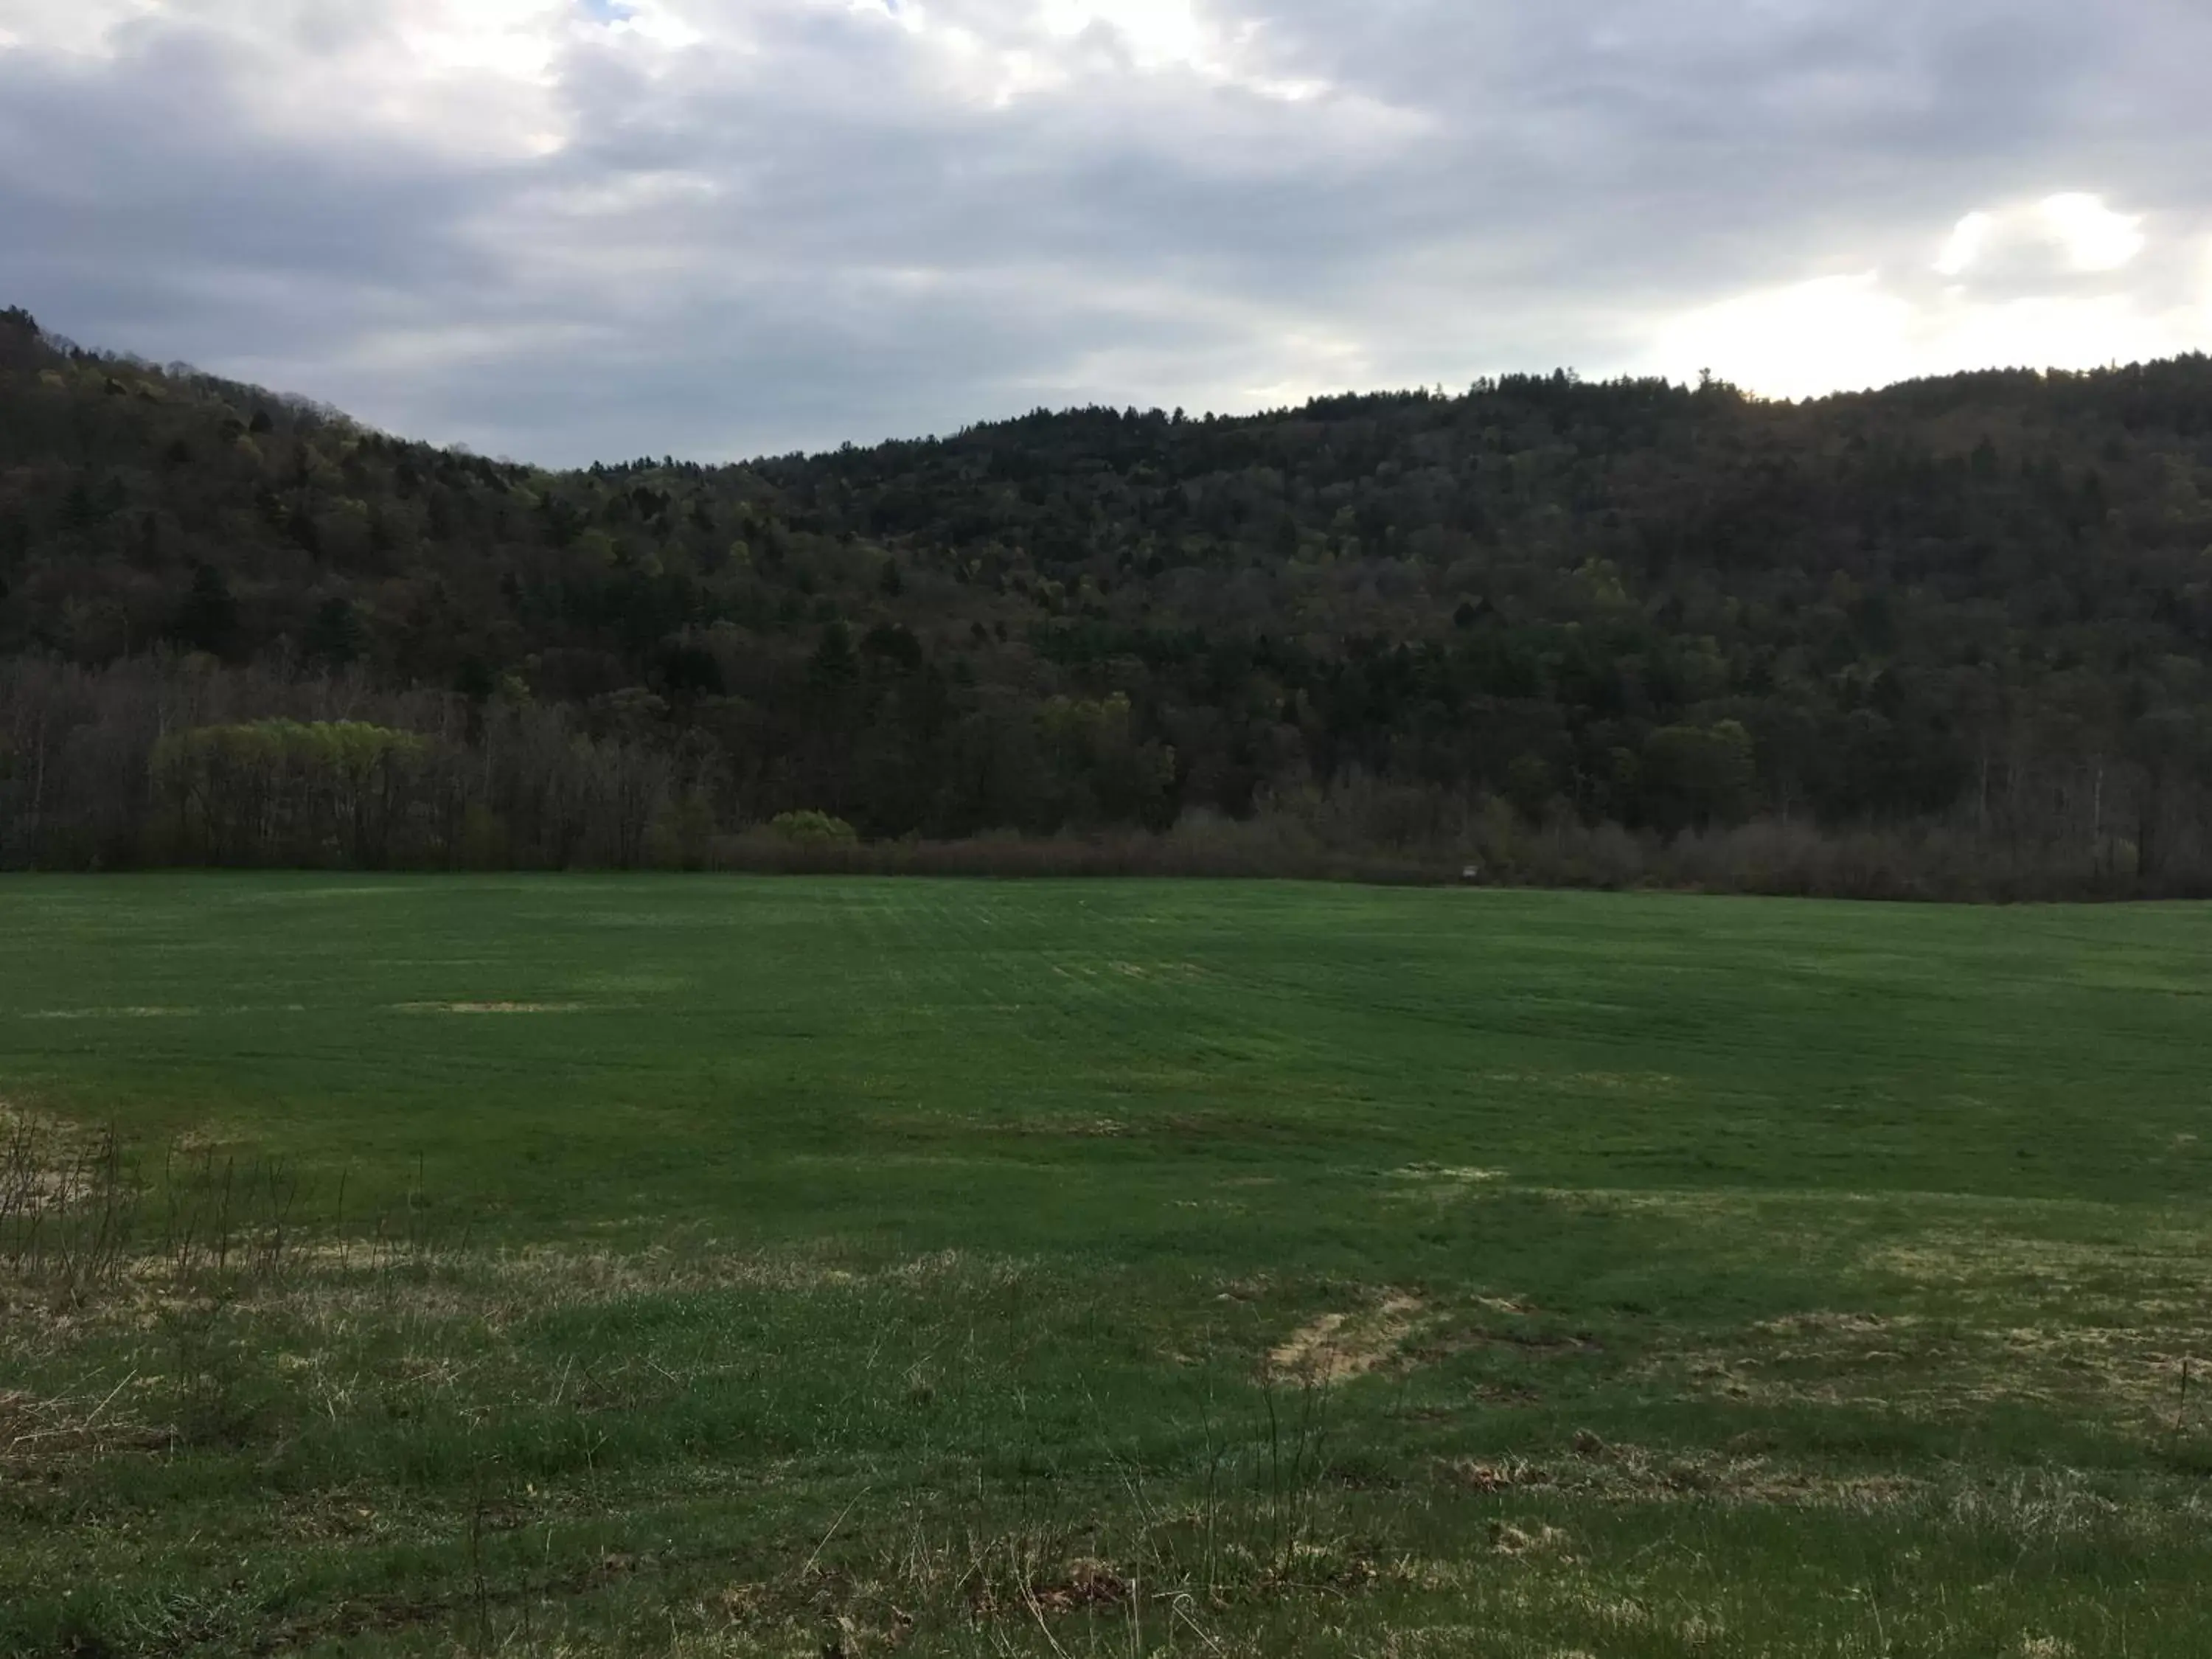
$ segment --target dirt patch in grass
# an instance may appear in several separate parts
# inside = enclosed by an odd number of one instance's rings
[[[25,1011],[20,1017],[28,1020],[65,1021],[109,1018],[187,1018],[198,1015],[204,1011],[196,1007],[161,1006],[121,1006]]]
[[[483,1001],[479,1002],[405,1003],[395,1005],[396,1011],[410,1013],[433,1013],[455,1015],[513,1015],[569,1013],[584,1012],[587,1005],[579,1002]]]
[[[1118,1139],[1130,1134],[1130,1126],[1124,1120],[1103,1115],[1087,1118],[1046,1118],[1019,1121],[1003,1126],[1004,1129],[1017,1134],[1033,1137],[1086,1139]],[[978,1126],[988,1129],[1000,1126]]]
[[[1366,1375],[1395,1358],[1425,1307],[1420,1298],[1394,1291],[1370,1308],[1352,1312],[1330,1312],[1306,1323],[1269,1352],[1269,1366],[1275,1374],[1308,1382],[1333,1383]]]
[[[1510,1558],[1547,1557],[1567,1563],[1574,1559],[1569,1550],[1570,1536],[1562,1529],[1536,1521],[1522,1525],[1502,1521],[1492,1522],[1488,1537],[1492,1553]]]
[[[1393,1178],[1425,1187],[1450,1191],[1504,1182],[1507,1172],[1500,1169],[1417,1164],[1390,1171]]]

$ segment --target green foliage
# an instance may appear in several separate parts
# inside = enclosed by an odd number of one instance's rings
[[[386,863],[406,776],[430,757],[433,745],[417,734],[352,721],[306,723],[272,719],[248,724],[185,728],[162,737],[153,748],[150,764],[155,793],[173,814],[167,826],[191,854],[219,863],[354,863],[371,868]]]
[[[1752,737],[1741,722],[1729,719],[1709,727],[1675,726],[1655,730],[1645,742],[1637,776],[1655,821],[1666,829],[1704,828],[1741,822],[1752,806],[1756,777]]]
[[[192,581],[178,611],[174,632],[185,647],[220,657],[229,654],[236,642],[238,626],[237,608],[222,571],[212,565],[200,565],[193,574]]]
[[[1524,819],[1532,823],[1540,822],[1556,796],[1556,781],[1552,765],[1540,756],[1525,755],[1516,759],[1507,772],[1505,795]]]
[[[301,643],[307,657],[340,668],[352,663],[362,654],[366,640],[365,632],[351,600],[342,594],[329,599],[318,609]]]
[[[132,662],[162,641],[228,664],[233,706],[320,714],[309,675],[345,672],[375,722],[418,727],[489,755],[476,784],[521,861],[560,864],[643,841],[632,829],[565,839],[538,821],[599,785],[551,775],[577,741],[649,750],[672,777],[711,753],[715,829],[818,806],[877,840],[1148,828],[1382,787],[1422,797],[1426,822],[1468,821],[1500,797],[1532,818],[1659,841],[1753,818],[1816,823],[1826,835],[1969,830],[2009,863],[2071,879],[2212,887],[2212,362],[2200,356],[2086,374],[1969,374],[1804,404],[1766,404],[1726,386],[1516,375],[1446,394],[1344,397],[1231,421],[1092,407],[975,426],[949,438],[713,468],[662,459],[558,474],[395,440],[256,389],[60,348],[23,319],[0,332],[0,659],[64,665],[99,683],[35,709],[1,686],[0,724],[83,726],[77,757],[144,744]],[[68,761],[40,805],[0,793],[0,858],[46,861],[94,841],[115,857],[137,837],[131,767]],[[469,701],[514,678],[563,734],[501,752],[498,719],[427,706],[422,688],[463,688]],[[1120,699],[1126,730],[1086,729],[1066,711]],[[420,800],[412,813],[445,848],[460,811]],[[642,720],[606,701],[642,689],[664,706]]]
[[[769,832],[776,838],[796,846],[809,847],[848,846],[857,844],[860,837],[854,826],[842,819],[819,811],[805,810],[779,813],[768,825]]]
[[[275,720],[241,725],[188,728],[165,737],[154,750],[157,774],[224,765],[238,769],[292,769],[364,784],[375,771],[396,760],[420,756],[428,745],[419,735],[349,721],[307,723]]]

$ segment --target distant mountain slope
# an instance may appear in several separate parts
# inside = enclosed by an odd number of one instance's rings
[[[1194,813],[1291,820],[1332,843],[1394,850],[1615,825],[1648,844],[1756,819],[1960,837],[2015,869],[2172,883],[2212,866],[2202,819],[2212,754],[2212,362],[2202,356],[2081,375],[1976,374],[1802,405],[1763,404],[1728,387],[1514,377],[1456,396],[1379,393],[1237,420],[1097,409],[1032,415],[943,439],[714,468],[652,460],[563,474],[429,448],[246,386],[66,348],[16,311],[0,325],[0,859],[62,863],[173,857],[354,857],[322,832],[216,848],[155,745],[176,726],[343,714],[423,734],[442,760],[418,763],[386,855],[486,860],[629,862],[677,831],[691,848],[787,810],[821,808],[878,837],[1168,826]]]

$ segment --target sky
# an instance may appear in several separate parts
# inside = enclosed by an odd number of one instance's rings
[[[388,430],[553,465],[665,453],[706,461],[941,432],[1042,406],[1095,403],[1241,413],[1338,391],[1445,385],[1515,370],[1723,376],[1768,397],[1803,397],[1974,366],[2085,367],[2212,348],[2212,11],[2207,0],[0,0],[0,297],[76,340],[312,395]]]

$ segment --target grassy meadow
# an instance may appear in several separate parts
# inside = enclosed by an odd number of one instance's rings
[[[2005,910],[1249,884],[191,876],[13,881],[0,888],[0,1655],[1375,1655],[1571,1659],[1950,1655],[2038,1659],[2212,1651],[2212,911],[2190,906]]]

